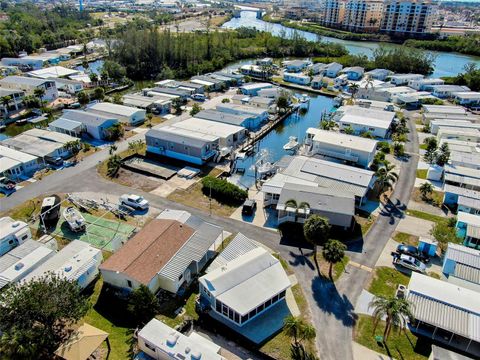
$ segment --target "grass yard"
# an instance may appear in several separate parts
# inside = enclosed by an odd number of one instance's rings
[[[408,209],[406,212],[406,216],[407,215],[419,218],[425,220],[435,222],[437,222],[435,223],[447,221],[447,218],[442,216],[435,215],[421,211]]]
[[[338,280],[343,273],[349,261],[349,257],[345,255],[341,262],[334,264],[332,270],[332,275],[333,281],[334,281]],[[321,252],[318,252],[317,255],[318,262],[320,269],[321,274],[326,278],[329,278],[329,271],[330,265],[324,258]],[[312,256],[312,260],[313,262],[313,258]]]
[[[408,330],[400,332],[393,328],[386,343],[378,343],[375,339],[375,335],[383,336],[385,326],[385,322],[381,321],[374,332],[373,321],[372,317],[360,314],[354,330],[354,340],[360,344],[368,348],[396,359],[413,360],[424,360],[428,359],[431,352],[431,344],[425,338],[418,338]]]
[[[416,177],[422,179],[427,179],[427,175],[428,171],[427,169],[417,169],[416,173]]]
[[[423,143],[424,144],[420,144],[419,147],[420,149],[425,150],[427,149],[427,144]]]
[[[164,322],[171,327],[174,328],[182,323],[187,319],[198,320],[198,315],[195,310],[195,303],[198,292],[197,290],[194,291],[190,290],[185,297],[181,299],[173,298],[169,301],[162,302],[161,305],[160,314],[157,315],[156,318]],[[198,288],[198,284],[190,287],[190,289],[194,288]],[[182,310],[179,314],[178,310],[183,307],[183,312]]]
[[[111,346],[111,352],[108,358],[113,360],[130,359],[132,351],[132,345],[135,341],[133,338],[133,324],[125,314],[124,304],[119,304],[118,301],[108,301],[106,296],[101,295],[103,280],[100,278],[96,283],[93,292],[90,297],[92,307],[85,316],[84,321],[96,327],[109,333],[109,339]]]
[[[365,217],[356,215],[355,218],[356,222],[360,225],[360,228],[362,236],[365,236],[368,232],[371,227],[375,221],[376,217],[372,215],[368,216],[370,217]]]
[[[424,198],[419,188],[414,188],[412,191],[411,199],[417,202],[422,203],[422,202],[437,207],[441,207],[443,203],[444,192],[438,191],[433,191],[431,194],[427,195],[427,198]]]
[[[418,246],[419,241],[419,237],[417,236],[402,232],[396,231],[395,231],[393,235],[393,239],[397,242],[409,245]]]
[[[208,196],[204,195],[202,191],[202,187],[201,178],[208,175],[216,177],[223,171],[216,168],[214,168],[200,174],[198,181],[187,189],[178,189],[168,195],[167,199],[184,204],[184,205],[194,207],[209,212],[210,210],[210,203],[212,213],[220,216],[229,217],[238,207],[228,204],[222,203],[213,198],[210,201]]]
[[[368,291],[377,296],[393,296],[399,284],[407,285],[410,278],[406,275],[392,268],[382,267],[377,267],[373,272]]]
[[[259,350],[277,360],[291,360],[290,350],[292,339],[283,331],[262,345],[262,346]],[[291,288],[293,294],[299,308],[302,318],[309,323],[309,310],[308,305],[299,283]],[[315,346],[313,341],[305,343],[306,348],[311,352],[315,352]],[[321,330],[317,329],[315,330],[319,331]]]
[[[29,200],[7,212],[2,212],[0,216],[9,216],[15,220],[21,220],[27,222],[34,216],[40,212],[41,205],[43,198],[39,198],[41,197]]]

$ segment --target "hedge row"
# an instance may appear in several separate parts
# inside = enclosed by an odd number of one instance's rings
[[[248,193],[244,190],[233,184],[225,180],[216,178],[211,176],[207,176],[202,179],[202,190],[205,195],[209,196],[211,191],[211,196],[220,202],[229,203],[239,203],[243,201],[248,197]]]

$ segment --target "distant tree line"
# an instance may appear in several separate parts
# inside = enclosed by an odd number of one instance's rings
[[[468,86],[472,91],[480,91],[480,68],[476,64],[472,62],[465,65],[463,74],[461,73],[454,77],[447,77],[443,78],[446,84],[452,84]]]
[[[8,17],[8,20],[0,22],[0,57],[11,56],[15,56],[21,51],[31,52],[42,47],[49,49],[70,45],[76,41],[84,38],[87,34],[81,30],[87,27],[89,24],[93,26],[100,25],[103,21],[100,19],[94,19],[86,12],[80,12],[73,7],[66,5],[55,6],[53,9],[42,9],[31,3],[25,2],[25,3],[10,5],[12,4],[2,3],[2,9]]]
[[[318,57],[313,59],[314,62],[318,62],[327,63],[335,61],[345,66],[359,66],[363,67],[367,70],[371,70],[377,68],[381,68],[388,69],[397,73],[411,73],[430,74],[434,71],[435,56],[419,49],[410,48],[402,46],[391,48],[381,46],[373,52],[372,58],[365,55],[352,55],[350,54],[339,57]]]
[[[445,39],[429,40],[418,40],[410,39],[405,42],[404,45],[412,47],[435,51],[457,52],[471,55],[480,56],[480,35],[472,35],[468,36],[451,36]]]
[[[276,36],[266,32],[262,32],[249,28],[240,28],[235,31],[228,31],[222,32],[212,31],[189,33],[178,33],[167,30],[161,32],[155,25],[145,28],[145,24],[141,24],[142,28],[138,28],[139,23],[133,23],[128,26],[122,27],[115,35],[118,44],[112,49],[112,59],[124,66],[129,77],[136,80],[168,77],[173,75],[182,78],[219,69],[231,62],[241,59],[261,56],[282,57],[305,57],[330,55],[335,56],[342,56],[348,53],[342,45],[308,41],[296,33],[289,39]]]

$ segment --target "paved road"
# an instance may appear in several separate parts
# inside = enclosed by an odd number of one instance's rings
[[[367,271],[348,265],[345,274],[334,285],[325,279],[318,277],[314,264],[309,260],[311,252],[305,244],[290,244],[276,232],[261,228],[232,219],[209,215],[202,211],[182,205],[152,194],[136,191],[147,198],[153,206],[160,209],[169,208],[186,210],[202,218],[213,222],[233,232],[240,232],[263,243],[281,254],[294,270],[306,296],[311,311],[312,319],[317,330],[317,345],[321,360],[336,359],[353,360],[351,343],[352,339],[352,329],[355,323],[354,306],[369,275]],[[408,121],[410,132],[409,141],[406,145],[406,151],[413,155],[401,165],[401,174],[392,197],[392,202],[385,207],[365,238],[350,244],[348,254],[353,261],[368,267],[373,267],[386,243],[395,229],[406,208],[414,182],[418,159],[418,140],[414,126]],[[93,192],[118,195],[132,190],[130,188],[105,180],[97,174],[95,165],[109,156],[107,149],[92,155],[76,166],[53,174],[41,181],[31,184],[1,201],[1,210],[7,210],[29,199],[51,192]],[[127,148],[127,141],[118,145],[119,151]],[[143,137],[137,135],[129,140]]]

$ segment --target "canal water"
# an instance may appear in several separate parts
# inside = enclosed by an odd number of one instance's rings
[[[299,142],[302,142],[306,134],[306,130],[310,127],[319,127],[321,119],[322,113],[334,111],[333,98],[320,95],[310,94],[310,102],[301,105],[307,108],[307,112],[303,115],[298,112],[292,114],[257,143],[256,144],[256,154],[237,162],[237,167],[245,169],[245,174],[234,174],[229,180],[234,183],[243,187],[248,188],[255,184],[255,169],[254,165],[260,160],[267,162],[276,162],[284,156],[292,153],[283,149],[283,147],[289,140],[290,135],[298,138]],[[302,94],[295,94],[299,96]]]
[[[284,26],[280,24],[273,24],[256,18],[256,13],[251,11],[241,11],[239,18],[233,18],[221,27],[234,29],[240,27],[253,27],[262,31],[268,31],[275,35],[279,35],[283,33],[287,36],[291,36],[295,30],[296,31],[306,39],[312,41],[318,41],[319,35],[309,32],[296,30]],[[435,69],[431,77],[454,76],[463,71],[463,68],[467,63],[474,62],[480,66],[480,58],[457,53],[439,52],[431,52],[436,55]],[[368,56],[372,55],[374,50],[382,45],[388,48],[398,47],[399,45],[384,43],[356,41],[350,41],[338,39],[330,37],[321,36],[321,41],[338,43],[345,46],[348,51],[353,54],[364,54]]]

